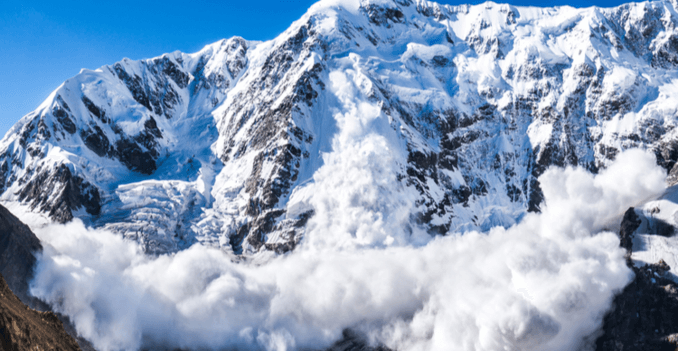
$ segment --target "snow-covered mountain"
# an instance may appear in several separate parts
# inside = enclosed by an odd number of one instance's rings
[[[94,70],[84,70],[61,85],[37,109],[20,120],[0,143],[0,201],[23,203],[61,223],[79,217],[92,226],[109,228],[143,244],[148,253],[176,252],[197,242],[246,255],[264,251],[287,252],[300,241],[311,216],[323,216],[356,239],[350,245],[395,245],[412,239],[390,236],[362,236],[361,226],[345,224],[333,204],[340,204],[360,215],[388,222],[387,212],[408,211],[412,233],[423,227],[430,235],[512,225],[528,211],[538,211],[543,197],[537,179],[550,165],[581,165],[593,172],[605,167],[622,150],[638,147],[654,150],[658,163],[670,172],[678,159],[678,27],[677,3],[668,1],[633,3],[614,8],[547,8],[519,7],[489,2],[474,6],[445,6],[421,0],[322,0],[273,41],[253,42],[237,37],[211,44],[193,55],[177,52],[146,60],[120,62]],[[415,209],[399,200],[411,199]],[[332,245],[349,245],[337,238]]]

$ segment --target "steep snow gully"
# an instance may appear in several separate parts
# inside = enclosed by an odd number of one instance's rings
[[[94,70],[84,70],[61,85],[38,108],[21,119],[0,142],[0,201],[34,229],[44,247],[30,291],[72,320],[79,334],[102,350],[157,348],[311,349],[329,347],[349,329],[371,344],[398,350],[568,350],[593,348],[612,298],[634,278],[615,232],[626,210],[633,205],[641,219],[630,260],[652,263],[661,257],[673,267],[678,253],[671,235],[677,223],[674,189],[665,187],[678,179],[678,4],[668,1],[633,3],[613,8],[519,7],[489,2],[473,6],[446,6],[419,0],[322,0],[273,41],[255,42],[236,37],[211,44],[195,54],[176,52],[143,61],[126,60]]]

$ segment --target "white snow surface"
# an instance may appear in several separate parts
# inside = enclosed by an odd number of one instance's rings
[[[662,260],[670,266],[669,277],[678,283],[678,235],[674,232],[678,226],[678,186],[671,186],[661,197],[647,202],[636,208],[636,213],[640,215],[641,224],[634,234],[632,258],[637,267],[647,264],[654,264]],[[663,230],[661,230],[661,226],[664,226]]]
[[[64,204],[65,193],[80,190],[56,185],[46,199],[20,195],[27,185],[63,165],[100,193],[100,211],[75,206],[71,212],[90,226],[107,229],[139,242],[147,252],[158,254],[180,251],[198,243],[248,257],[279,244],[301,242],[308,228],[303,215],[331,217],[347,237],[322,238],[342,247],[349,245],[381,246],[423,244],[433,235],[512,226],[542,202],[536,178],[550,166],[580,165],[592,171],[604,168],[621,152],[629,148],[666,149],[676,137],[678,60],[675,4],[668,1],[633,3],[614,8],[520,7],[489,2],[472,6],[447,6],[425,1],[324,1],[318,3],[277,38],[266,42],[250,42],[237,37],[211,44],[195,54],[175,52],[147,60],[126,60],[94,70],[85,70],[62,84],[42,105],[26,116],[0,142],[0,201],[22,203],[41,213]],[[96,129],[113,149],[122,141],[132,141],[156,163],[147,173],[132,169],[116,151],[101,155],[85,139]],[[368,224],[377,220],[397,226],[389,214],[410,213],[409,234],[397,238],[391,230],[377,234],[332,212],[336,206],[361,213]],[[97,116],[82,97],[89,99],[105,116]],[[356,202],[356,195],[371,195],[367,203]],[[161,136],[148,137],[154,122]],[[59,110],[74,124],[71,133]],[[659,158],[667,168],[676,160]]]

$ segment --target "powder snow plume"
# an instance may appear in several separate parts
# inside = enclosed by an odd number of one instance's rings
[[[101,350],[131,350],[153,348],[288,350],[328,347],[347,327],[364,334],[371,342],[399,350],[564,350],[587,349],[615,293],[630,281],[631,272],[626,268],[617,235],[602,229],[618,220],[625,209],[664,190],[664,174],[650,153],[634,150],[621,153],[610,167],[595,176],[580,168],[550,169],[540,179],[547,202],[541,214],[528,214],[511,229],[495,228],[486,233],[472,232],[435,238],[427,242],[397,243],[407,235],[418,235],[405,225],[407,213],[379,202],[394,200],[398,192],[382,197],[378,195],[384,189],[344,190],[352,200],[330,201],[326,192],[309,201],[315,206],[326,206],[309,224],[306,241],[292,253],[259,264],[237,263],[224,252],[198,245],[172,255],[146,256],[138,245],[106,231],[88,229],[79,221],[35,230],[45,247],[31,291],[71,318],[79,333]],[[370,134],[361,136],[364,155],[381,152],[387,142]],[[328,173],[317,179],[327,192],[338,191],[345,182],[330,179],[344,174]],[[333,233],[334,221],[324,211],[333,211],[343,223],[357,223],[353,229],[341,226]],[[383,233],[391,232],[393,245],[383,244]],[[336,235],[344,244],[320,239]],[[367,180],[355,186],[381,186]],[[399,203],[408,203],[405,188]],[[359,206],[371,210],[371,215],[357,210]],[[360,244],[346,245],[352,240]]]

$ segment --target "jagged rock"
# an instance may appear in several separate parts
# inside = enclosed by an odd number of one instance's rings
[[[678,340],[675,336],[678,331],[678,284],[665,275],[671,268],[662,260],[654,264],[636,267],[631,260],[633,233],[639,226],[641,222],[632,207],[625,214],[621,224],[620,235],[620,246],[627,250],[627,265],[635,274],[633,281],[616,296],[613,302],[613,309],[604,317],[603,334],[596,340],[596,351],[626,351],[663,350],[672,351],[678,349]]]
[[[666,263],[660,261],[659,263],[640,267],[631,266],[635,275],[634,280],[614,299],[612,311],[604,318],[603,335],[598,338],[596,350],[601,351],[611,350],[616,351],[674,350],[678,349],[678,343],[675,337],[678,330],[678,285],[672,280],[666,278],[664,274],[668,269]]]
[[[625,212],[620,227],[620,246],[624,248],[627,252],[627,259],[629,259],[632,252],[633,241],[634,235],[635,230],[639,227],[642,222],[639,216],[635,213],[635,209],[632,207]]]
[[[27,182],[17,195],[21,201],[29,203],[32,209],[38,209],[49,214],[52,219],[60,223],[65,223],[72,220],[74,211],[83,208],[91,215],[99,215],[101,208],[101,202],[99,189],[80,177],[74,174],[67,165],[61,164],[54,169],[36,172],[37,176]]]
[[[356,332],[349,329],[343,331],[342,338],[336,342],[329,348],[323,351],[392,351],[392,350],[381,345],[373,347],[374,346],[370,346],[366,339]]]
[[[12,292],[2,276],[0,274],[0,350],[7,351],[42,350],[54,350],[71,351],[80,350],[77,342],[65,331],[62,323],[53,312],[41,312],[31,309],[20,301]]]
[[[211,44],[193,55],[177,52],[137,62],[127,59],[93,71],[85,70],[62,85],[40,108],[26,116],[0,144],[0,200],[22,202],[62,223],[80,215],[96,227],[105,227],[142,244],[150,253],[173,252],[197,242],[250,256],[263,249],[281,252],[294,248],[306,229],[294,225],[300,218],[288,215],[292,193],[312,182],[327,153],[338,152],[331,141],[350,125],[341,121],[368,104],[376,113],[373,120],[359,122],[362,135],[376,135],[389,140],[388,149],[398,161],[393,188],[413,190],[411,223],[437,235],[511,225],[527,212],[539,212],[544,198],[538,179],[550,167],[582,166],[594,173],[611,163],[622,150],[638,147],[654,151],[661,166],[671,171],[669,181],[675,182],[678,157],[674,87],[668,83],[678,78],[676,71],[678,17],[674,3],[665,1],[629,4],[613,8],[554,9],[536,14],[519,7],[490,3],[474,6],[447,6],[429,2],[360,0],[357,8],[328,2],[317,5],[272,42],[260,43],[236,37]],[[337,84],[353,89],[348,102],[338,90]],[[544,40],[543,51],[526,44],[530,40]],[[657,229],[668,236],[671,228],[657,222]],[[536,39],[525,35],[540,31],[549,34]],[[40,195],[40,186],[56,190]]]
[[[42,251],[42,246],[39,240],[31,230],[3,206],[0,204],[0,272],[11,290],[25,303],[34,306],[35,300],[28,292],[29,283],[33,276],[33,272],[36,261],[36,255]]]

